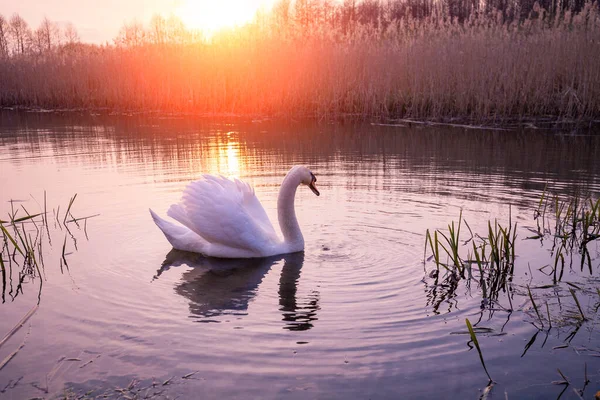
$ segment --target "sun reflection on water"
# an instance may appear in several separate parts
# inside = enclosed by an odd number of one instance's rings
[[[200,168],[199,173],[205,173],[222,175],[230,179],[242,177],[246,169],[246,161],[242,159],[245,157],[240,150],[240,143],[235,132],[226,132],[218,135],[210,140],[206,154],[209,156],[203,156],[205,162],[198,166]]]
[[[239,178],[241,170],[240,166],[241,166],[239,150],[239,142],[233,140],[232,141],[228,134],[228,141],[226,146],[221,147],[219,156],[220,156],[220,171],[226,171],[225,175],[230,178]]]

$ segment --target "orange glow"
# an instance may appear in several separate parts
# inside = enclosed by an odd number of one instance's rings
[[[230,137],[231,133],[227,133],[226,146],[222,146],[226,143],[222,143],[219,147],[219,172],[229,178],[240,178],[241,170],[241,164],[239,156],[239,144],[234,137]]]
[[[175,14],[183,21],[187,28],[200,30],[210,35],[221,29],[242,25],[251,21],[259,9],[267,7],[270,1],[260,0],[183,0],[180,6],[177,7]]]

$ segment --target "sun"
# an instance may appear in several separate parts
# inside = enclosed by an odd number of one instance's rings
[[[259,0],[183,0],[176,9],[175,14],[181,19],[188,29],[200,30],[206,33],[211,34],[222,29],[242,25],[252,20],[258,10],[264,7],[268,7],[271,1]]]

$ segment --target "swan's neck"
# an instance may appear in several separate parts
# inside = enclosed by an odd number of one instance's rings
[[[304,240],[296,217],[294,205],[296,190],[300,183],[300,178],[293,173],[288,173],[284,179],[279,192],[278,201],[278,217],[280,228],[286,243],[297,246],[303,249],[304,245]]]

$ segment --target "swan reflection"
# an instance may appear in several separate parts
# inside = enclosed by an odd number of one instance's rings
[[[206,257],[198,254],[173,249],[167,255],[156,275],[155,279],[172,267],[186,265],[193,268],[182,274],[181,280],[174,288],[175,292],[188,299],[190,312],[200,322],[217,322],[217,317],[225,315],[241,316],[247,315],[249,303],[258,292],[258,287],[272,267],[283,262],[279,283],[279,310],[282,314],[285,329],[295,331],[311,329],[316,318],[319,307],[319,292],[311,291],[302,299],[298,299],[298,285],[304,260],[304,252],[263,258],[247,259],[222,259]]]
[[[304,259],[304,252],[288,254],[284,258],[285,262],[281,274],[279,284],[279,300],[280,310],[283,314],[283,319],[286,323],[284,329],[295,331],[309,330],[313,325],[312,322],[317,319],[316,313],[319,308],[319,292],[315,291],[310,292],[305,300],[298,302],[297,293],[300,271],[303,265]]]

